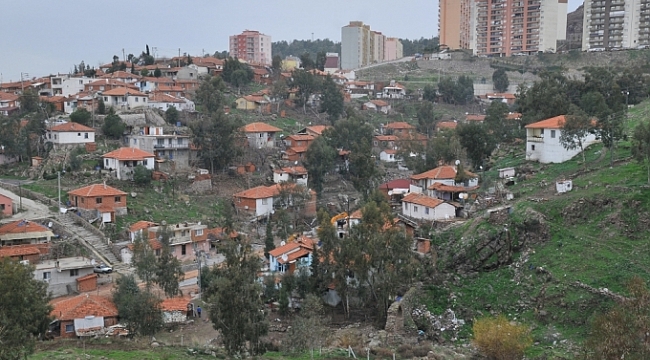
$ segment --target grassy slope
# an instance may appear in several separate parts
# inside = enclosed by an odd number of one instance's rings
[[[621,142],[614,159],[622,159],[613,168],[609,168],[609,153],[601,157],[602,145],[594,145],[587,150],[587,173],[573,176],[582,171],[581,157],[556,165],[529,164],[539,171],[530,179],[513,186],[512,191],[518,196],[514,213],[508,221],[521,222],[525,209],[530,208],[544,214],[550,226],[551,241],[535,247],[527,262],[519,268],[511,266],[463,278],[446,289],[431,287],[425,300],[430,309],[438,312],[450,307],[471,319],[493,312],[506,314],[510,319],[522,320],[533,327],[533,335],[536,345],[529,351],[531,356],[541,354],[571,357],[587,335],[589,322],[594,316],[610,307],[612,303],[603,297],[594,295],[570,285],[578,280],[593,287],[605,287],[616,292],[625,292],[625,282],[636,274],[650,280],[650,261],[647,256],[650,246],[649,233],[643,222],[650,211],[650,197],[645,168],[630,159],[630,142]],[[496,168],[526,164],[522,154],[515,156],[510,154],[499,159],[491,171],[486,172],[486,176],[496,178]],[[650,110],[650,103],[646,102],[631,110],[627,126],[629,132]],[[474,234],[475,230],[492,226],[485,221],[472,229],[469,222],[459,228],[452,229],[452,234],[443,234],[440,239]],[[575,190],[563,195],[552,195],[555,181],[564,177],[573,179]],[[534,270],[540,266],[550,271],[556,280],[546,283],[546,276]],[[542,202],[527,201],[527,197],[543,197],[549,200]],[[604,203],[589,204],[595,200],[609,200]],[[437,246],[444,251],[444,241]],[[448,295],[451,291],[456,296],[454,300]],[[557,339],[559,347],[552,345]],[[560,339],[569,339],[561,344]],[[545,296],[538,296],[544,290]],[[570,204],[572,211],[566,210]],[[520,254],[515,254],[516,262]]]

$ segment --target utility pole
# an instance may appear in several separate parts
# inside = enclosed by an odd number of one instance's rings
[[[179,47],[178,52],[178,67],[180,67],[180,53],[181,49]]]
[[[123,61],[126,62],[125,53],[124,47],[122,50],[123,54]]]
[[[60,171],[57,172],[58,186],[58,205],[59,209],[58,212],[61,212],[61,193],[60,176]]]
[[[19,180],[18,184],[19,186],[19,210],[22,211],[22,181]]]

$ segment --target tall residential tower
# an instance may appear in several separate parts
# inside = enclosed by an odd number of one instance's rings
[[[582,50],[605,50],[646,47],[650,46],[650,0],[584,0],[583,34],[582,45]]]
[[[271,36],[265,35],[257,31],[246,30],[238,35],[230,36],[230,44],[229,48],[231,57],[236,58],[234,57],[253,63],[267,65],[272,65],[272,53]]]
[[[398,59],[403,56],[402,45],[399,39],[385,36],[380,32],[371,30],[370,26],[360,21],[352,21],[341,29],[341,68],[347,70],[354,69],[376,63]]]

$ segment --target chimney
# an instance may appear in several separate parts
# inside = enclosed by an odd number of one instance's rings
[[[106,182],[104,179],[103,186],[105,190],[106,188]]]

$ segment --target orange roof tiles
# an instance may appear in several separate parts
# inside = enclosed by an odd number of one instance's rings
[[[379,107],[385,107],[389,105],[388,103],[382,100],[371,100],[370,102]]]
[[[308,130],[319,135],[321,135],[323,134],[321,133],[332,126],[324,125],[313,125],[315,126],[310,126],[305,129],[309,129]]]
[[[297,251],[291,253],[287,255],[287,260],[285,261],[281,258],[282,257],[278,258],[278,262],[282,264],[285,263],[290,263],[302,257],[309,255],[312,252],[306,249],[302,248]]]
[[[349,218],[352,219],[362,219],[363,214],[362,213],[361,209],[359,209],[350,214]]]
[[[264,186],[259,186],[254,188],[248,189],[238,193],[234,194],[233,197],[237,198],[241,198],[260,199],[273,197],[276,191],[270,187]]]
[[[162,243],[156,239],[149,239],[148,242],[152,250],[157,250],[162,249]],[[127,248],[133,251],[134,247],[134,244],[132,243],[127,245]]]
[[[379,141],[397,141],[398,139],[398,137],[393,135],[376,135],[375,138]]]
[[[223,237],[224,232],[223,228],[219,227],[220,228],[207,229],[203,231],[205,231],[207,236],[213,235],[216,239]],[[229,235],[230,238],[236,238],[239,236],[238,232],[233,230]]]
[[[121,88],[116,88],[109,90],[103,92],[102,95],[109,96],[126,96],[127,94],[131,96],[141,96],[146,97],[147,95],[139,91],[130,88],[124,87],[119,87]]]
[[[159,92],[154,92],[150,94],[149,95],[149,101],[152,102],[157,102],[176,103],[183,103],[185,102],[181,99],[176,97],[165,93]]]
[[[308,173],[307,169],[302,166],[296,166],[292,167],[284,167],[280,169],[275,170],[275,172],[280,173],[286,173],[294,175],[305,175]]]
[[[506,117],[507,120],[520,120],[522,116],[522,114],[520,113],[509,113]]]
[[[566,121],[565,115],[562,115],[554,117],[527,125],[526,124],[525,128],[538,129],[561,129]]]
[[[95,132],[95,130],[94,129],[84,125],[78,123],[72,122],[68,122],[63,124],[55,126],[49,129],[50,131],[59,132]]]
[[[406,202],[424,206],[431,208],[434,208],[445,202],[443,200],[437,199],[427,196],[423,194],[414,193],[410,193],[405,196],[401,201]]]
[[[456,167],[448,165],[443,165],[445,166],[440,166],[426,172],[410,176],[414,180],[429,179],[455,179],[457,172]],[[476,177],[478,176],[465,170],[466,175],[472,177]]]
[[[110,299],[95,295],[83,294],[73,298],[64,300],[56,303],[53,305],[54,307],[50,315],[59,320],[65,321],[83,318],[87,316],[116,317],[118,316],[118,311],[116,306]]]
[[[12,93],[5,92],[1,92],[0,90],[0,101],[15,101],[19,99],[19,96]]]
[[[283,130],[268,124],[260,122],[255,122],[245,125],[243,128],[244,132],[250,133],[269,132],[279,132]]]
[[[441,129],[454,129],[456,128],[458,124],[454,121],[443,121],[436,124],[436,128]]]
[[[190,297],[177,297],[175,298],[168,298],[161,301],[160,308],[164,311],[186,311],[187,307],[190,302]]]
[[[393,149],[388,149],[381,151],[385,153],[388,154],[397,154],[397,151]]]
[[[19,220],[4,225],[0,227],[0,235],[13,234],[51,231],[47,227],[31,221],[25,220]]]
[[[285,138],[288,139],[296,141],[310,141],[315,139],[313,135],[295,134],[294,135],[290,135]]]
[[[283,254],[300,248],[301,246],[302,245],[298,242],[291,242],[286,244],[269,251],[269,255],[270,255],[277,258]]]
[[[484,121],[486,115],[468,114],[465,119],[467,120],[465,121]]]
[[[39,249],[35,247],[11,246],[0,247],[0,258],[7,257],[23,256],[30,255],[40,255]]]
[[[76,281],[79,282],[94,278],[97,278],[97,274],[93,273],[91,273],[82,277],[77,278]]]
[[[151,227],[159,225],[153,222],[146,221],[142,221],[142,220],[135,223],[128,228],[129,233],[130,232],[134,232],[145,229]]]
[[[111,158],[116,159],[122,161],[141,161],[147,158],[154,158],[155,156],[154,154],[138,149],[139,148],[122,147],[122,148],[112,151],[103,155],[102,157],[107,158]]]
[[[88,186],[73,190],[68,192],[69,194],[77,196],[86,197],[116,196],[121,196],[126,195],[126,193],[118,189],[108,186],[104,184],[94,184]]]
[[[386,129],[414,129],[415,127],[411,125],[406,122],[395,122],[387,124],[385,126]]]

